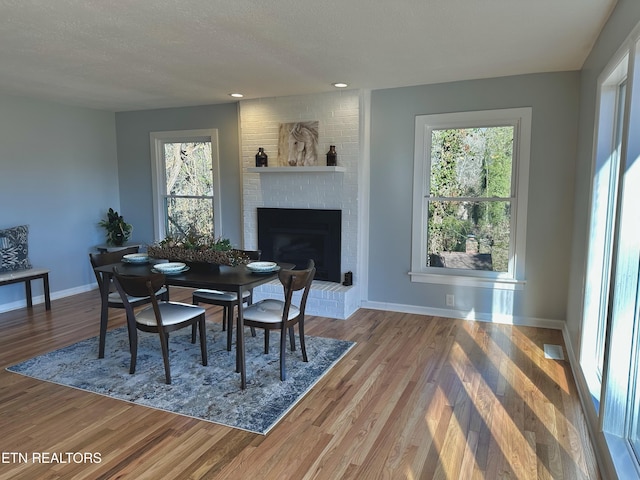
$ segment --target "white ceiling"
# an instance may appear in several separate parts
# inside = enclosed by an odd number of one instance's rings
[[[331,82],[344,81],[355,89],[374,89],[531,73],[580,69],[616,0],[324,0],[0,0],[0,92],[46,99],[72,105],[115,111],[234,102],[227,94],[239,91],[251,98],[317,93],[332,90]]]

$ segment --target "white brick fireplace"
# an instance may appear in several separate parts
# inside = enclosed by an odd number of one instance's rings
[[[342,231],[341,264],[342,276],[349,271],[353,272],[353,286],[346,287],[339,283],[315,281],[307,305],[308,314],[345,319],[359,307],[359,227],[361,220],[359,166],[362,158],[361,97],[357,91],[341,91],[317,95],[282,97],[240,101],[242,169],[242,187],[244,246],[248,249],[257,249],[257,207],[283,208],[342,209]],[[280,124],[299,121],[318,121],[319,145],[317,166],[326,166],[326,153],[331,145],[335,145],[338,155],[338,171],[316,171],[299,167],[293,173],[267,169],[259,173],[247,170],[255,166],[255,155],[262,146],[269,157],[269,166],[275,166],[278,148],[278,133]],[[256,299],[283,294],[279,281],[258,288],[254,294]]]

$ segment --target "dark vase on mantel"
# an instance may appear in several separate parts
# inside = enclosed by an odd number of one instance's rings
[[[267,167],[268,165],[268,157],[266,153],[264,151],[263,147],[259,147],[258,152],[255,156],[256,166],[257,167]]]
[[[335,145],[331,145],[329,150],[326,155],[327,161],[327,166],[337,166],[337,154]]]

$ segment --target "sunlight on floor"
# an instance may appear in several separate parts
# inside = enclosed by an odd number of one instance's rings
[[[544,351],[522,333],[514,329],[512,336],[499,344],[491,331],[482,336],[483,344],[478,343],[477,327],[471,325],[463,327],[451,349],[446,367],[453,373],[444,372],[440,374],[446,381],[439,385],[426,414],[424,420],[433,438],[439,456],[436,477],[449,479],[470,478],[479,471],[477,452],[479,439],[488,449],[486,474],[496,474],[500,471],[490,471],[489,464],[499,469],[501,463],[515,474],[515,478],[562,478],[563,470],[561,459],[563,450],[570,451],[573,440],[579,436],[575,427],[543,392],[538,388],[536,376],[543,375],[558,388],[558,393],[563,396],[569,395],[568,379],[564,368],[544,368],[546,362],[557,364],[556,360],[544,359]],[[489,361],[488,365],[475,365],[472,356],[474,347],[480,349]],[[543,431],[525,430],[525,423],[534,421]],[[491,435],[491,442],[480,437],[483,423]],[[484,407],[474,404],[473,399],[484,398]],[[585,466],[577,464],[576,469],[586,476]],[[518,365],[512,359],[514,354],[524,362]],[[448,425],[442,425],[446,414],[450,415]],[[487,383],[487,378],[494,378],[495,387]],[[459,337],[463,331],[469,336],[466,340]],[[548,452],[539,452],[538,447],[549,448]],[[535,417],[527,418],[527,408]],[[529,375],[521,369],[526,364]],[[515,353],[509,349],[519,349]]]

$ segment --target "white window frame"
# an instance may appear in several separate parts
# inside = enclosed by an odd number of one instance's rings
[[[640,479],[640,462],[632,453],[629,459],[632,466],[627,464],[625,453],[631,449],[628,440],[631,404],[638,385],[632,382],[636,372],[639,330],[637,297],[639,268],[638,255],[640,248],[640,226],[637,220],[637,206],[640,201],[640,142],[635,134],[640,126],[640,101],[636,89],[640,88],[640,32],[636,29],[635,40],[629,48],[629,71],[627,81],[626,121],[624,125],[621,158],[621,183],[618,206],[620,211],[618,216],[613,277],[614,290],[611,295],[611,310],[608,328],[608,343],[605,347],[605,362],[600,410],[601,425],[618,471],[626,472],[620,478],[633,478],[631,471]]]
[[[588,249],[584,290],[581,350],[580,360],[592,398],[599,403],[602,385],[600,371],[605,365],[598,365],[594,354],[605,347],[603,338],[598,338],[598,332],[607,325],[601,325],[611,313],[609,309],[609,289],[614,261],[612,239],[615,226],[622,146],[616,144],[616,135],[619,131],[624,142],[624,131],[620,132],[618,120],[627,116],[619,110],[621,106],[619,101],[620,85],[628,79],[629,52],[625,50],[622,57],[612,62],[612,66],[604,70],[598,81],[596,120],[594,138],[594,156],[592,162],[591,192],[589,229],[587,241]]]
[[[214,233],[216,237],[222,237],[222,204],[220,190],[221,183],[220,176],[218,129],[203,129],[195,130],[150,132],[151,161],[153,194],[154,228],[155,241],[163,240],[166,236],[165,208],[163,199],[166,195],[166,170],[164,162],[164,143],[171,143],[210,142],[211,150],[214,197],[213,207],[214,215]]]
[[[516,290],[522,289],[525,283],[525,260],[529,165],[530,157],[532,110],[530,106],[520,108],[424,115],[417,116],[415,122],[415,141],[412,230],[411,270],[409,274],[412,282],[431,283]],[[432,130],[445,129],[483,127],[514,126],[512,194],[510,199],[512,207],[509,272],[496,272],[430,267],[426,266],[427,244],[427,222],[430,170],[431,136]]]
[[[636,134],[640,129],[640,24],[638,24],[598,79],[597,111],[595,121],[591,195],[594,197],[590,205],[593,223],[593,205],[597,203],[596,174],[612,151],[611,136],[614,131],[608,123],[613,121],[611,115],[606,119],[602,114],[602,109],[611,109],[612,96],[609,87],[619,85],[615,73],[623,65],[627,75],[623,126],[619,160],[620,166],[616,220],[613,226],[613,252],[605,347],[603,368],[597,425],[591,425],[605,440],[618,479],[640,478],[640,461],[633,451],[629,438],[631,430],[632,412],[640,384],[638,373],[640,362],[640,285],[639,278],[640,226],[637,213],[640,202],[640,137]],[[594,293],[587,287],[598,271],[588,263],[589,249],[586,255],[580,362],[581,369],[587,382],[593,377],[594,362],[587,361],[593,354],[593,337],[589,338],[595,328],[587,319],[590,306],[586,297]],[[591,231],[594,225],[590,223],[586,238],[588,247],[592,248],[595,241]],[[584,404],[590,409],[589,401]]]

